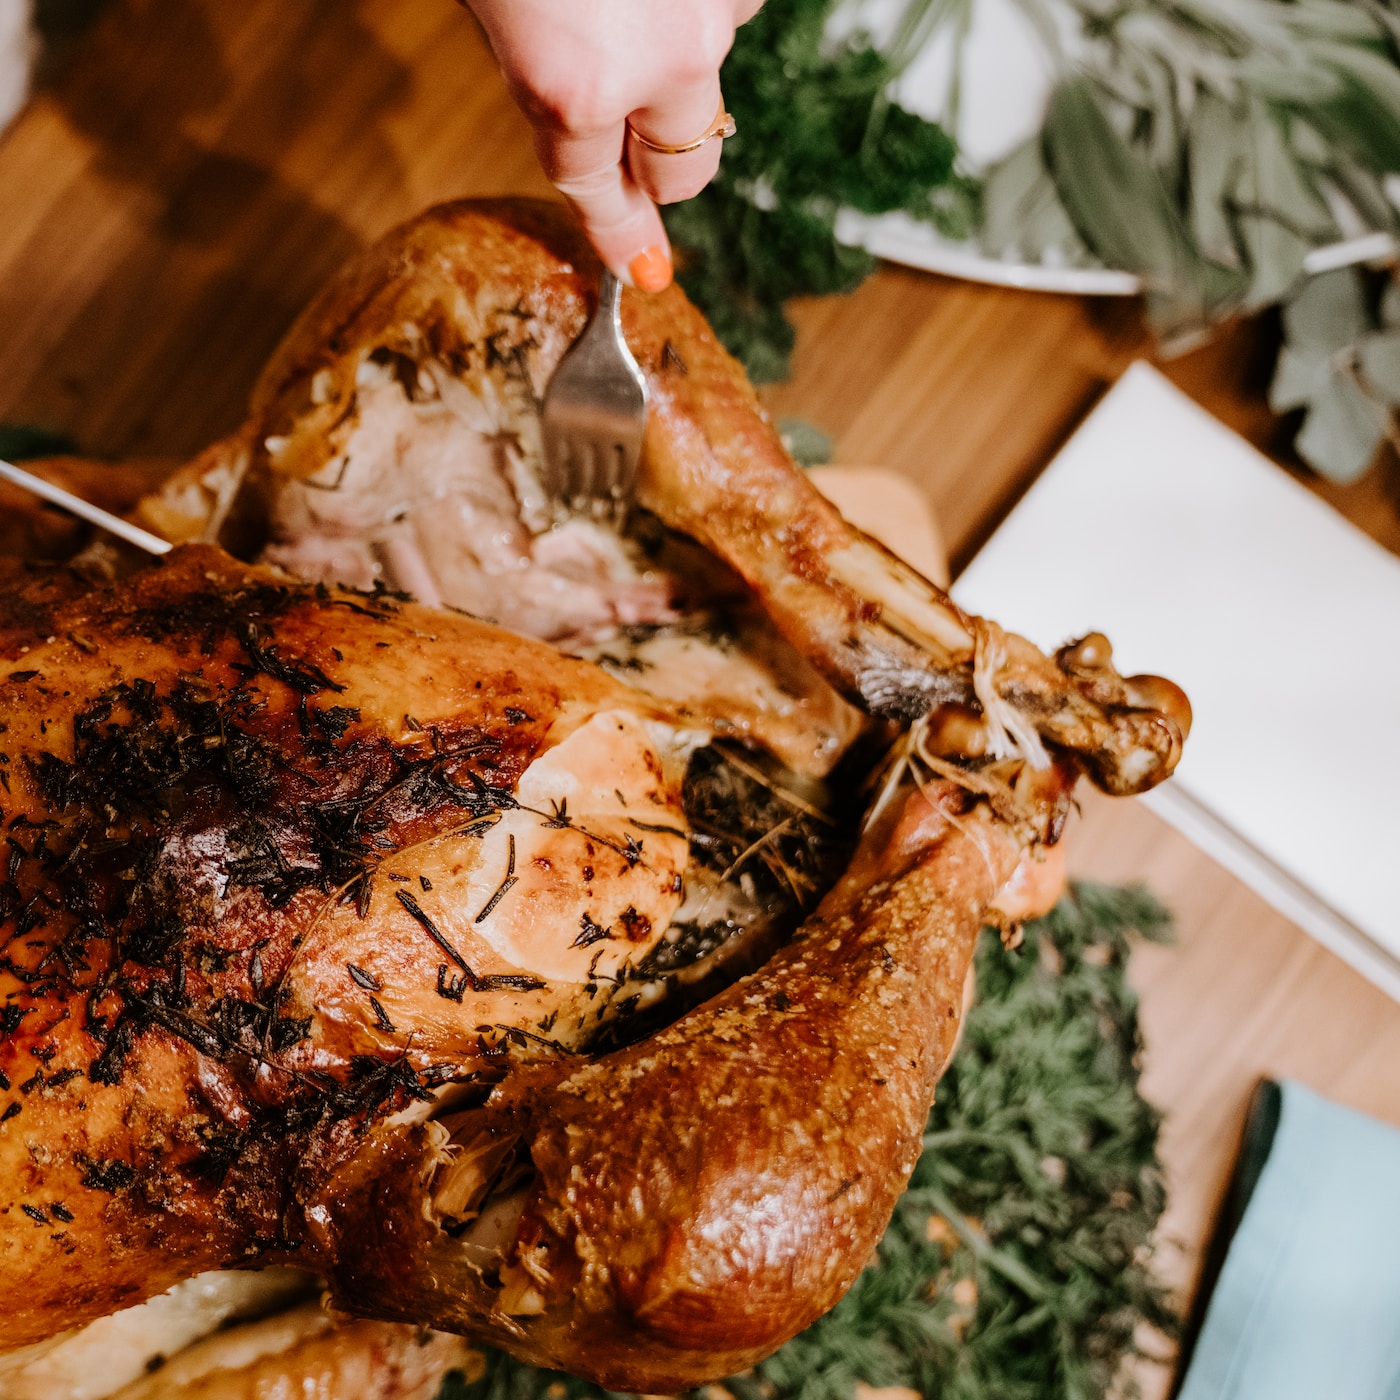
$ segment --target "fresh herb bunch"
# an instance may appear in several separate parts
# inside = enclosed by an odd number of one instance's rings
[[[1226,318],[1284,302],[1288,343],[1272,393],[1275,406],[1309,410],[1296,449],[1313,468],[1336,480],[1351,480],[1367,468],[1382,437],[1396,437],[1392,407],[1400,395],[1400,374],[1369,364],[1382,354],[1376,340],[1396,324],[1363,307],[1356,273],[1323,273],[1323,286],[1309,280],[1308,256],[1346,240],[1372,236],[1374,251],[1394,258],[1400,227],[1391,180],[1400,172],[1400,9],[1395,0],[1120,0],[1020,0],[1058,58],[1060,81],[1040,132],[986,174],[978,242],[995,255],[1049,262],[1100,263],[1141,277],[1151,318],[1166,350],[1189,348]],[[974,0],[913,0],[944,23]],[[1298,370],[1322,342],[1330,342],[1336,365]],[[1072,57],[1053,35],[1064,32],[1070,15]],[[1336,339],[1342,320],[1352,323],[1351,340]]]
[[[1097,0],[1021,0],[1044,34],[1056,32],[1055,14],[1071,16],[1073,56],[1060,47],[1057,66],[1064,76],[1050,102],[1043,130],[987,174],[981,243],[991,251],[1103,263],[1141,276],[1153,321],[1167,342],[1189,340],[1215,321],[1277,302],[1299,283],[1309,251],[1359,233],[1400,234],[1400,218],[1384,191],[1384,176],[1400,170],[1400,14],[1388,0],[1125,0],[1109,8]]]
[[[1165,1200],[1156,1152],[1158,1113],[1138,1093],[1137,1002],[1125,975],[1133,938],[1166,939],[1169,916],[1145,891],[1080,883],[1047,918],[1028,925],[1021,949],[1009,953],[992,932],[985,933],[977,955],[978,997],[929,1122],[923,1155],[876,1257],[840,1305],[768,1360],[724,1386],[736,1400],[852,1400],[858,1384],[911,1387],[930,1400],[1087,1400],[1131,1389],[1122,1380],[1124,1363],[1137,1352],[1144,1325],[1170,1335],[1176,1321],[1148,1265],[1151,1237]],[[481,1378],[471,1385],[451,1376],[439,1400],[603,1400],[609,1393],[566,1375],[534,1369],[492,1350]]]
[[[838,209],[845,204],[870,214],[902,209],[962,235],[970,229],[972,186],[954,171],[954,145],[942,129],[890,102],[887,93],[897,69],[862,33],[835,44],[825,38],[834,0],[769,0],[760,14],[740,29],[721,75],[727,106],[736,118],[737,134],[726,141],[718,176],[699,197],[664,210],[669,234],[682,251],[680,281],[756,381],[783,377],[794,336],[782,304],[793,295],[851,291],[875,265],[868,252],[837,242],[833,232]]]
[[[1325,273],[1310,280],[1284,310],[1284,343],[1270,391],[1270,404],[1276,413],[1305,409],[1304,422],[1294,444],[1301,456],[1335,481],[1350,482],[1366,471],[1383,439],[1400,451],[1400,434],[1395,415],[1400,409],[1400,288],[1391,274],[1376,295],[1375,281],[1348,267]]]

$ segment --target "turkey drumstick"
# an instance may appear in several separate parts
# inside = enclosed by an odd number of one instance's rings
[[[859,852],[854,867],[799,932],[765,967],[641,1044],[595,1061],[535,1067],[510,1079],[483,1109],[450,1116],[451,1147],[401,1136],[352,1162],[330,1192],[372,1203],[345,1230],[329,1229],[332,1288],[353,1310],[384,1318],[432,1317],[439,1325],[482,1336],[539,1365],[581,1372],[613,1390],[668,1394],[744,1370],[820,1316],[842,1296],[869,1259],[916,1161],[933,1089],[953,1044],[966,969],[992,900],[1024,854],[1013,834],[982,810],[967,814],[962,790],[943,784],[905,795]],[[531,1168],[506,1206],[515,1236],[503,1259],[487,1266],[443,1232],[429,1164],[454,1150],[479,1154],[491,1143],[511,1144]]]

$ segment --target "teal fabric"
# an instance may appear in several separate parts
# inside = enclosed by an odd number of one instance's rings
[[[1400,1131],[1339,1106],[1294,1083],[1284,1083],[1280,1121],[1270,1154],[1222,1268],[1179,1400],[1400,1400]]]

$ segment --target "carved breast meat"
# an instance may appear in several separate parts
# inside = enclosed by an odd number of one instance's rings
[[[982,924],[1016,917],[1015,893],[1060,835],[1078,773],[1120,793],[1159,782],[1177,761],[1190,710],[1168,681],[1118,676],[1097,636],[1050,657],[971,615],[842,520],[792,465],[740,372],[680,293],[624,298],[624,325],[653,395],[636,516],[626,536],[555,516],[538,489],[538,401],[551,369],[586,317],[597,268],[562,214],[547,205],[448,205],[403,228],[347,270],[304,315],[262,378],[245,429],[192,463],[140,510],[145,523],[186,542],[162,564],[99,579],[87,568],[12,564],[0,587],[0,810],[7,844],[0,897],[0,1284],[9,1346],[32,1344],[211,1269],[291,1263],[321,1276],[340,1310],[464,1333],[623,1391],[675,1391],[749,1366],[834,1304],[866,1263],[913,1165],[935,1084],[955,1038],[964,972]]]

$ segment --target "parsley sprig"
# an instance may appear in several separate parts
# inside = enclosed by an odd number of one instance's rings
[[[699,197],[665,210],[669,234],[682,251],[680,280],[722,339],[757,381],[783,377],[794,338],[782,304],[793,296],[853,290],[875,263],[865,250],[836,241],[836,213],[844,204],[869,214],[903,209],[957,234],[971,226],[974,188],[954,170],[954,144],[942,129],[889,101],[888,90],[897,72],[897,60],[878,50],[863,31],[835,44],[825,38],[833,0],[769,0],[757,17],[741,28],[721,74],[727,105],[736,118],[737,134],[726,142],[718,176]]]

